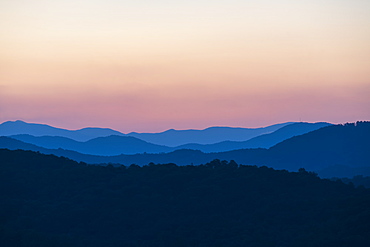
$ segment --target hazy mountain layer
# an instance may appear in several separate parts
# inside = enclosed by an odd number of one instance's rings
[[[302,134],[331,124],[325,123],[294,123],[281,128],[270,134],[267,134],[256,137],[244,142],[232,142],[230,141],[213,144],[204,145],[198,144],[189,144],[171,148],[166,146],[152,144],[130,136],[112,136],[95,138],[85,142],[79,142],[65,137],[45,136],[37,137],[29,135],[15,135],[10,137],[24,142],[33,144],[44,148],[53,149],[61,148],[75,151],[86,154],[113,156],[111,155],[146,153],[156,153],[169,152],[181,149],[189,149],[200,150],[204,152],[223,152],[237,149],[254,148],[268,148],[277,143],[296,135]]]
[[[52,136],[45,136],[37,137],[29,135],[16,135],[10,137],[21,141],[39,146],[45,148],[52,149],[56,149],[60,148],[79,152],[85,154],[100,155],[109,156],[123,154],[132,154],[143,153],[147,152],[150,153],[154,153],[169,152],[174,150],[169,147],[153,144],[144,141],[134,137],[128,136],[118,136],[114,135],[106,137],[100,137],[89,140],[85,142],[81,142],[70,139],[69,138]]]
[[[26,134],[36,136],[55,136],[66,137],[74,140],[81,141],[86,141],[94,138],[113,135],[125,135],[120,132],[107,128],[85,128],[78,130],[69,130],[60,128],[56,128],[45,124],[27,123],[23,121],[17,120],[19,121],[8,121],[0,124],[0,136],[9,136],[13,135]]]
[[[164,132],[158,133],[130,133],[127,135],[133,136],[151,143],[173,147],[191,143],[204,144],[211,144],[218,143],[224,141],[245,141],[257,136],[273,132],[282,127],[292,124],[292,122],[285,123],[277,124],[266,127],[260,128],[244,128],[222,127],[212,127],[202,130],[175,130],[171,129]]]
[[[264,134],[242,142],[230,141],[226,141],[218,143],[205,145],[197,144],[188,144],[176,147],[178,149],[182,148],[185,149],[190,149],[199,150],[205,152],[222,152],[234,150],[238,149],[257,148],[269,148],[278,143],[290,138],[294,136],[301,135],[314,130],[331,125],[330,123],[294,123],[285,126],[273,132],[268,134]]]
[[[28,123],[21,121],[9,121],[0,124],[0,136],[9,136],[22,134],[26,134],[36,136],[55,136],[66,137],[78,141],[85,141],[100,137],[104,137],[112,135],[125,136],[131,136],[154,144],[170,146],[172,147],[190,143],[208,144],[226,141],[244,141],[262,134],[270,133],[284,126],[291,124],[290,122],[268,126],[269,127],[257,128],[243,128],[221,127],[213,127],[202,130],[170,130],[158,133],[134,133],[125,134],[111,129],[99,128],[86,128],[78,130],[69,130],[57,128],[42,124]]]
[[[280,143],[269,149],[246,149],[215,153],[204,153],[200,151],[192,150],[178,150],[173,152],[161,154],[148,154],[122,155],[107,157],[102,156],[86,155],[77,152],[59,149],[60,150],[45,149],[10,138],[6,137],[0,137],[0,148],[19,149],[23,149],[37,151],[44,153],[67,157],[79,161],[96,164],[103,163],[114,163],[128,165],[132,164],[145,165],[151,162],[158,163],[175,163],[179,165],[197,165],[208,162],[213,159],[228,160],[234,160],[240,164],[259,165],[264,165],[280,169],[296,170],[302,167],[312,171],[323,171],[326,177],[338,176],[336,177],[360,175],[370,175],[370,122],[363,122],[355,124],[337,125],[325,127],[302,135],[291,138]],[[342,169],[337,169],[338,165]]]

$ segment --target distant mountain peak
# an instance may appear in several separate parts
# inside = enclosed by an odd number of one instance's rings
[[[138,133],[134,132],[127,134],[154,144],[163,145],[174,147],[191,143],[206,144],[213,144],[224,141],[245,141],[252,138],[260,135],[269,133],[273,132],[278,129],[291,124],[294,122],[288,122],[286,123],[281,123],[259,128],[228,127],[226,126],[214,126],[199,130],[195,129],[180,130],[170,129],[163,132],[157,133]]]
[[[46,124],[32,123],[28,123],[21,120],[14,121],[8,121],[0,124],[0,135],[5,136],[17,135],[22,134],[28,134],[34,136],[57,136],[66,137],[78,141],[86,141],[93,138],[102,136],[117,135],[124,135],[123,133],[107,128],[99,128],[89,127],[77,130],[71,130],[54,127]]]

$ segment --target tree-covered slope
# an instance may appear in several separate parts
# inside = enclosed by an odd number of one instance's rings
[[[304,171],[290,173],[286,171],[277,171],[267,167],[239,166],[234,162],[215,160],[202,166],[177,166],[173,164],[121,167],[90,166],[63,158],[22,150],[12,151],[2,149],[0,153],[0,194],[2,199],[0,205],[0,246],[38,247],[49,246],[105,246],[189,246],[272,247],[351,246],[366,247],[370,245],[370,191],[362,188],[358,189],[340,182],[319,179],[315,174]]]
[[[322,128],[306,134],[288,139],[274,146],[269,149],[269,158],[275,160],[270,163],[285,163],[285,169],[293,167],[293,169],[299,166],[306,167],[313,170],[320,170],[327,166],[340,165],[356,167],[366,166],[370,166],[370,122],[359,122],[355,123],[350,123],[343,125],[335,125]]]

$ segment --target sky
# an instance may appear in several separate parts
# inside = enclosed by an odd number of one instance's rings
[[[155,132],[170,129],[201,129],[212,126],[260,127],[282,122],[295,121],[343,123],[370,119],[370,1],[366,0],[206,0],[171,1],[165,0],[0,0],[0,121],[17,120],[49,124],[58,127],[77,129],[88,126],[112,128],[124,132]]]

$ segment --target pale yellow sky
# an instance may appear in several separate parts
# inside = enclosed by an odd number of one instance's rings
[[[0,121],[20,119],[29,121],[50,123],[61,127],[76,128],[87,126],[99,126],[112,127],[124,131],[157,131],[172,128],[202,128],[214,125],[224,125],[253,127],[287,121],[320,121],[341,122],[369,119],[370,51],[370,1],[336,1],[280,1],[250,1],[230,0],[173,2],[169,1],[66,0],[1,0],[0,8]]]

